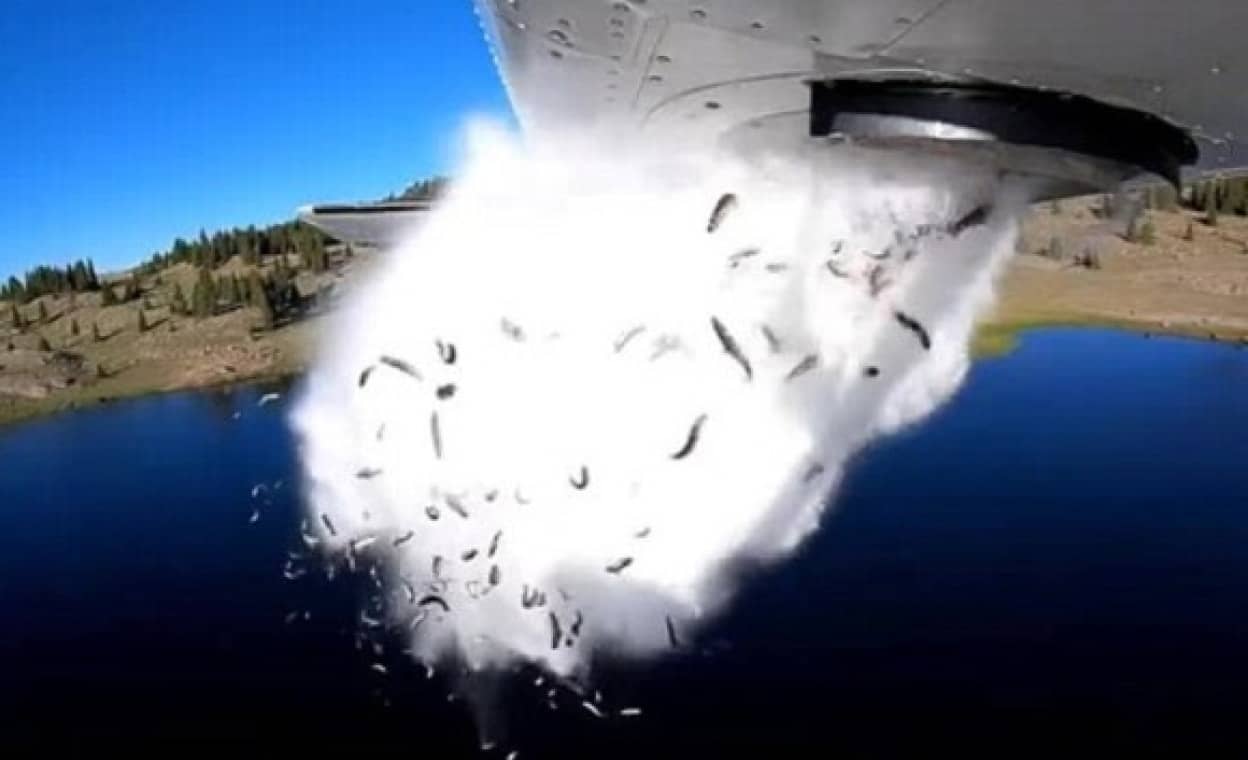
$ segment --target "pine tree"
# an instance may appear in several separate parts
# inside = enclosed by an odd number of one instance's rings
[[[79,337],[80,331],[79,324],[76,319],[71,319],[70,328],[70,335],[73,337]]]
[[[170,303],[170,308],[173,313],[180,316],[187,316],[188,309],[183,290],[180,284],[175,282],[173,294]]]
[[[132,275],[124,283],[122,301],[128,303],[138,298],[140,293],[140,289],[137,277]]]
[[[10,322],[13,327],[20,332],[24,330],[25,324],[21,311],[16,304],[10,304]]]
[[[1145,216],[1137,229],[1137,242],[1145,246],[1151,246],[1155,244],[1156,240],[1156,233],[1154,225],[1150,217]]]
[[[1190,242],[1194,241],[1194,226],[1193,222],[1189,219],[1183,238],[1184,240]]]
[[[42,324],[47,322],[49,317],[46,305],[43,300],[39,300],[37,306],[37,319],[38,323]]]
[[[102,287],[101,292],[101,306],[106,307],[116,305],[117,301],[115,292],[110,284],[105,283]]]
[[[149,328],[149,325],[146,319],[144,310],[139,307],[138,312],[137,327],[140,334],[147,332]]]
[[[47,352],[52,350],[49,342],[46,337],[40,336],[38,343],[38,350],[40,351]]]
[[[260,278],[259,274],[253,271],[250,278],[248,288],[252,298],[253,306],[260,311],[260,327],[265,330],[271,330],[274,325],[275,315],[264,285]]]
[[[92,338],[93,342],[101,342],[103,339],[99,329],[98,322],[92,322]]]
[[[197,280],[192,292],[192,307],[194,315],[198,318],[206,318],[214,315],[216,311],[217,296],[212,278],[209,269],[201,266],[198,273]]]

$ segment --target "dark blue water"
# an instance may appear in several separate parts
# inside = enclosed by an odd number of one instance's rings
[[[647,708],[646,716],[625,726],[596,721],[583,711],[551,714],[541,701],[511,700],[509,735],[525,757],[721,756],[732,750],[784,755],[910,756],[941,751],[1014,756],[1046,752],[1233,753],[1247,749],[1248,667],[1248,352],[1206,343],[1095,331],[1052,330],[1030,334],[1016,354],[978,364],[961,394],[926,424],[877,445],[861,456],[822,531],[790,563],[748,576],[740,603],[698,642],[699,654],[640,669],[606,666],[607,694]],[[373,674],[355,643],[354,593],[349,582],[285,581],[280,572],[298,525],[298,496],[287,485],[250,525],[252,484],[294,479],[296,453],[279,404],[257,409],[258,389],[155,397],[0,430],[0,687],[6,740],[139,747],[162,741],[277,741],[279,749],[325,749],[339,742],[386,745],[435,757],[476,756],[475,735],[466,711],[389,645],[390,677]]]

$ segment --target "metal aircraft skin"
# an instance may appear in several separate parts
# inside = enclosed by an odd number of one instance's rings
[[[787,145],[810,138],[812,81],[916,81],[999,84],[1039,92],[1077,95],[1154,115],[1194,137],[1200,157],[1189,170],[1204,174],[1248,167],[1243,137],[1248,134],[1248,49],[1242,34],[1248,27],[1248,2],[1237,0],[764,0],[473,0],[519,121],[528,133],[539,135],[569,129],[600,131],[611,139],[640,139],[677,150],[686,145]],[[334,234],[331,219],[306,212],[302,217]],[[386,214],[365,219],[366,225],[386,227]]]

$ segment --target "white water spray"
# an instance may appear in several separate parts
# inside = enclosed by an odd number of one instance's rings
[[[391,622],[409,632],[414,654],[430,666],[449,657],[481,669],[531,662],[561,676],[584,675],[591,653],[646,657],[680,646],[732,597],[733,564],[783,559],[817,528],[849,456],[872,438],[923,417],[951,395],[965,374],[974,319],[990,303],[995,275],[1013,247],[1024,198],[1010,198],[993,173],[930,157],[908,157],[845,147],[749,161],[689,155],[615,154],[562,142],[555,151],[521,146],[498,130],[479,128],[452,192],[424,226],[355,297],[313,372],[295,412],[307,484],[309,520],[331,552],[376,552],[387,561],[386,598]]]

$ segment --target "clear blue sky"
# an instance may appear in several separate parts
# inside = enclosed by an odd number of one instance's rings
[[[447,170],[463,117],[480,114],[510,118],[509,108],[470,0],[319,1],[208,0],[6,0],[0,18],[0,277],[34,265],[90,256],[101,269],[129,265],[199,230],[288,220],[297,206],[312,201],[375,199],[427,174]]]

